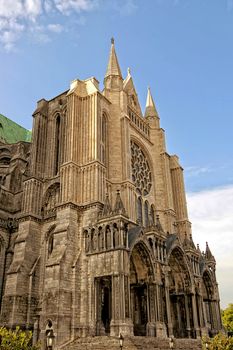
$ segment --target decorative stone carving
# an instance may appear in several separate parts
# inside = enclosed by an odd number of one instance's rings
[[[149,194],[150,191],[152,186],[152,176],[150,168],[149,163],[143,151],[140,146],[133,141],[131,141],[131,159],[132,175],[132,179],[135,185],[137,190],[140,194],[145,195]]]
[[[42,210],[44,213],[44,215],[47,215],[55,211],[56,208],[55,208],[58,203],[59,203],[60,199],[60,184],[58,183],[56,183],[49,187],[49,188],[46,193]]]

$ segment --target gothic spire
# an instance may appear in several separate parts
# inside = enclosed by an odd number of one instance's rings
[[[153,100],[153,98],[151,94],[150,88],[148,86],[148,90],[146,104],[145,117],[159,117],[158,113],[156,109],[155,104]]]
[[[119,76],[121,79],[122,77],[122,76],[120,68],[117,57],[115,50],[114,41],[113,37],[111,40],[111,46],[109,59],[107,69],[105,76],[106,79],[109,76]]]
[[[211,251],[208,245],[208,242],[206,242],[206,247],[205,256],[207,260],[214,260],[215,262],[215,260],[214,256],[213,256]]]
[[[115,201],[114,213],[117,214],[121,214],[125,215],[126,213],[126,209],[125,211],[124,205],[121,198],[120,193],[119,189],[118,191],[117,189],[116,203]]]
[[[191,233],[190,235],[190,244],[193,249],[196,249],[196,247],[193,240],[192,235]]]
[[[199,244],[197,244],[197,251],[200,256],[201,254],[201,252]]]
[[[107,192],[104,205],[103,209],[102,214],[103,217],[107,217],[107,216],[111,215],[112,211],[111,205],[109,200],[109,196]]]

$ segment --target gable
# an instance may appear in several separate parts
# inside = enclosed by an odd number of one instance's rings
[[[128,106],[134,110],[135,111],[142,117],[142,113],[136,90],[133,83],[132,77],[129,74],[128,76],[124,81],[123,89],[127,94],[128,102]]]

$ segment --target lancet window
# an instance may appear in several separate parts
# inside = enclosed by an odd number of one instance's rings
[[[148,203],[147,200],[144,204],[144,219],[145,225],[143,226],[148,227],[149,225],[149,210]]]
[[[100,133],[100,161],[104,164],[106,165],[106,159],[107,135],[107,123],[105,114],[102,114],[101,120]]]
[[[54,170],[54,174],[55,176],[58,172],[59,168],[60,148],[60,123],[61,125],[60,115],[58,114],[56,118],[55,135],[55,152],[54,159],[55,163]]]
[[[142,201],[141,197],[138,197],[137,202],[137,220],[139,224],[142,224]]]

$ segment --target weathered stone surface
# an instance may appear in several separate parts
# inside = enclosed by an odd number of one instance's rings
[[[177,156],[170,156],[166,150],[164,131],[160,127],[160,121],[150,90],[148,94],[145,117],[143,117],[131,73],[123,81],[113,42],[104,83],[104,92],[100,92],[97,79],[76,80],[71,83],[70,89],[48,101],[41,99],[33,115],[32,143],[20,142],[13,144],[0,143],[0,300],[1,309],[0,323],[9,327],[20,325],[34,330],[33,340],[41,340],[44,349],[47,332],[55,332],[54,345],[58,348],[69,341],[66,350],[91,349],[110,349],[118,346],[116,338],[121,332],[125,337],[125,349],[168,349],[168,337],[175,336],[175,349],[198,349],[199,341],[193,340],[204,334],[212,335],[221,329],[218,288],[215,273],[215,260],[208,246],[204,255],[195,246],[191,234],[191,225],[188,218],[182,169]]]

